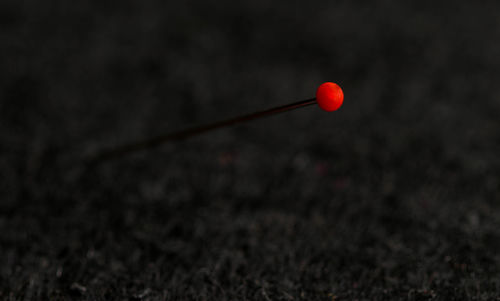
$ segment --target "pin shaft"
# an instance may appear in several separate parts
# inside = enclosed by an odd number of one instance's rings
[[[97,163],[125,155],[131,153],[142,150],[156,147],[160,145],[171,141],[180,140],[201,134],[213,130],[252,120],[269,116],[311,105],[316,103],[316,98],[312,98],[294,103],[273,108],[266,110],[244,115],[229,119],[194,127],[179,131],[158,136],[141,141],[131,143],[108,149],[103,150],[89,158],[87,162],[93,164]]]

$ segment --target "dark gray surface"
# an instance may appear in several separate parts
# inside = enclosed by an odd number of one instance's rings
[[[361,1],[328,2],[250,1],[243,3],[220,1],[215,4],[193,1],[163,2],[56,1],[50,4],[34,1],[3,1],[0,5],[0,140],[0,299],[166,300],[273,300],[492,299],[499,294],[500,230],[499,203],[500,100],[500,25],[497,1],[409,5],[396,0],[365,4]],[[344,88],[345,104],[337,113],[326,113],[311,107],[126,157],[87,171],[61,164],[91,150],[308,98],[323,81],[335,81]]]

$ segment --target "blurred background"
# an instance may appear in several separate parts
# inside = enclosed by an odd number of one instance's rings
[[[496,1],[419,2],[413,5],[397,1],[216,1],[53,1],[48,2],[3,0],[0,7],[0,298],[14,300],[124,300],[300,300],[463,299],[490,300],[500,293],[500,229],[499,200],[500,104],[500,4]],[[230,128],[107,162],[92,169],[79,169],[79,157],[87,152],[196,125],[313,97],[318,84],[335,81],[344,89],[345,101],[339,112],[325,113],[315,106]]]

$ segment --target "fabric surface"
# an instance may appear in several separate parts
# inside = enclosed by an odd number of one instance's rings
[[[258,300],[492,300],[500,294],[500,228],[500,131],[500,26],[498,1],[420,2],[414,5],[392,0],[369,3],[362,1],[201,1],[6,1],[0,2],[0,300]],[[102,148],[313,97],[317,87],[327,80],[341,85],[345,95],[343,108],[330,114],[313,106],[125,156],[88,169],[81,168],[80,156]]]

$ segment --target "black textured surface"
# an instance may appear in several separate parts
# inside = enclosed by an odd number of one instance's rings
[[[495,299],[500,290],[500,217],[499,213],[500,172],[500,72],[500,6],[497,1],[404,4],[400,1],[358,2],[222,1],[212,4],[199,1],[119,1],[10,1],[0,2],[0,149],[0,298],[7,300],[351,300],[435,300]],[[346,97],[343,109],[331,114],[312,107],[213,133],[122,158],[88,171],[65,165],[87,151],[312,97],[317,86],[324,81],[335,81],[343,87]]]

